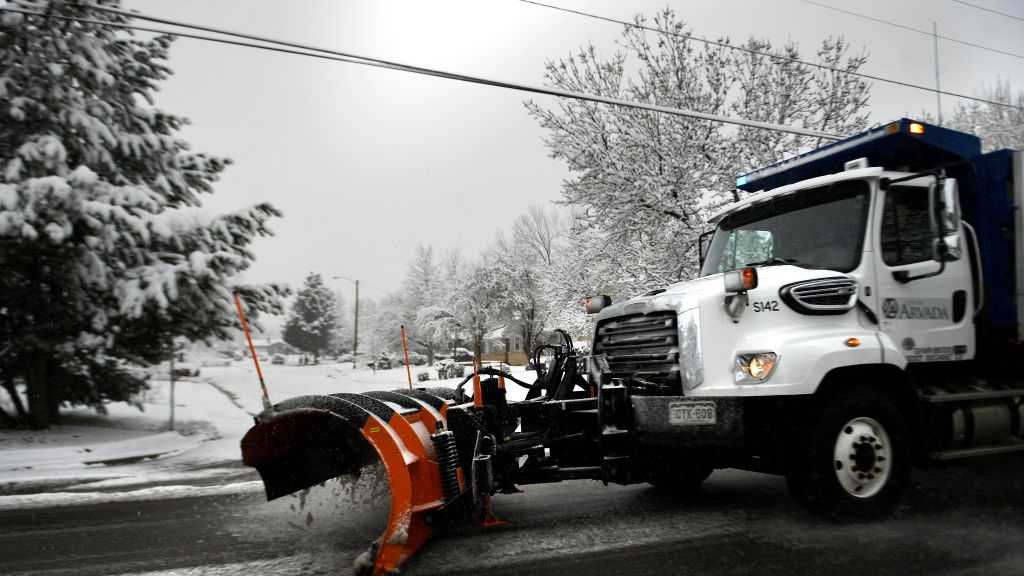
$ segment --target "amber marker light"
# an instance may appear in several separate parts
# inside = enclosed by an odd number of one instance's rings
[[[757,276],[756,269],[752,267],[747,267],[742,269],[742,285],[745,290],[752,290],[757,287],[758,280]]]
[[[846,339],[845,344],[845,345],[852,348],[859,347],[861,343],[859,339],[855,337],[853,337]]]
[[[909,132],[912,134],[919,135],[924,134],[925,128],[923,124],[915,122],[909,123]]]
[[[758,277],[756,268],[752,267],[746,267],[741,269],[733,270],[726,272],[723,276],[725,292],[729,293],[741,293],[755,289],[758,285]]]

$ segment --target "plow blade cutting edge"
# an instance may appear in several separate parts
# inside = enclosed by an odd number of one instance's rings
[[[446,499],[432,435],[445,430],[447,403],[440,397],[419,390],[304,396],[287,400],[260,414],[241,442],[243,462],[257,469],[263,480],[268,501],[317,485],[338,476],[358,473],[362,467],[379,459],[387,472],[391,494],[391,503],[386,530],[355,563],[356,572],[362,574],[386,574],[395,570],[426,542],[432,532],[428,516],[444,507]],[[460,477],[454,483],[448,478],[447,492],[463,489]]]

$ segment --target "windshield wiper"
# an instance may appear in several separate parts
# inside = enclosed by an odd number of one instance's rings
[[[799,265],[801,264],[799,260],[791,258],[780,258],[775,257],[761,261],[746,263],[745,266],[763,266],[786,265]]]

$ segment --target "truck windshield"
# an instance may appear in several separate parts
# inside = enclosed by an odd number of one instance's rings
[[[725,217],[716,230],[701,271],[704,276],[752,265],[792,264],[800,267],[848,272],[856,268],[860,261],[869,203],[868,184],[865,180],[851,180],[802,191],[757,204]]]

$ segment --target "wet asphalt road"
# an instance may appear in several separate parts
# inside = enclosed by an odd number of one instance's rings
[[[645,486],[609,487],[586,481],[526,487],[523,494],[496,496],[495,511],[509,523],[492,529],[456,529],[432,541],[402,572],[412,575],[433,574],[736,574],[900,574],[1024,574],[1024,457],[917,472],[914,488],[893,518],[871,522],[838,522],[810,516],[791,503],[781,478],[730,470],[716,472],[697,495],[683,499],[666,498]],[[384,506],[369,507],[343,487],[327,486],[303,502],[293,497],[267,504],[258,493],[145,502],[115,503],[0,513],[0,574],[87,575],[136,573],[238,575],[345,574],[364,545],[378,532]]]

